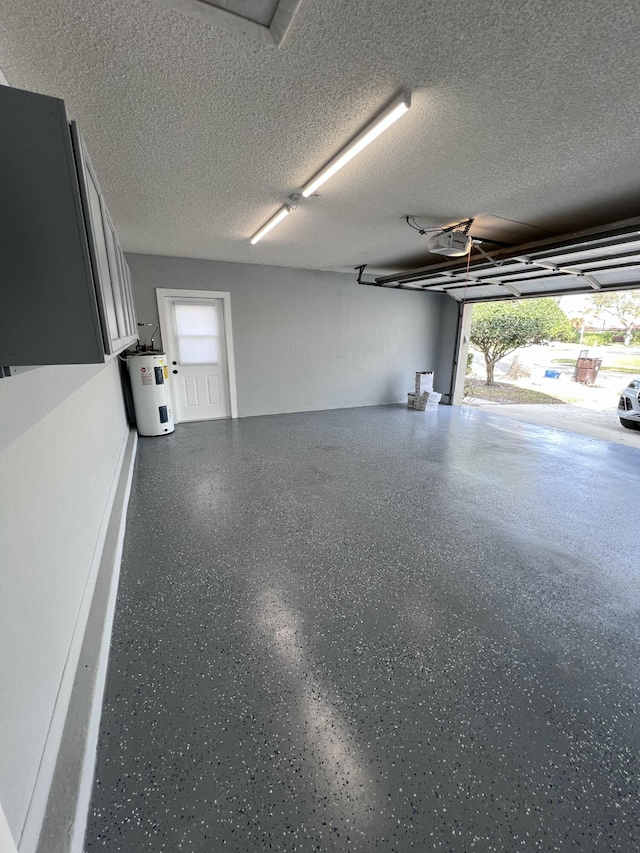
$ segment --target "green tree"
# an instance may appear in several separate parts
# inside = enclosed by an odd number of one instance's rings
[[[640,320],[640,291],[621,291],[610,293],[603,293],[595,294],[591,297],[593,306],[601,313],[611,314],[619,320],[623,327],[625,335],[624,346],[629,346],[632,338],[634,327]]]
[[[541,343],[548,340],[572,340],[574,332],[566,315],[553,298],[541,298],[498,302],[482,303],[474,306],[470,336],[470,343],[484,354],[487,376],[486,385],[495,386],[494,375],[495,364],[502,358],[519,348]]]

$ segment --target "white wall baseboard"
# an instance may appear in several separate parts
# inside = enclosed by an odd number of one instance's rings
[[[90,800],[113,622],[120,570],[128,504],[137,445],[137,433],[131,429],[125,443],[112,494],[98,569],[90,596],[89,608],[73,679],[72,687],[45,807],[38,822],[38,814],[32,814],[26,825],[31,831],[24,832],[19,847],[20,853],[78,853],[82,850]]]

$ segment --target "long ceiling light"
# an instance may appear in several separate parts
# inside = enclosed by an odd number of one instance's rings
[[[303,197],[309,197],[332,176],[410,109],[411,103],[410,94],[404,93],[397,98],[354,138],[302,188],[301,193]],[[260,240],[285,218],[292,209],[292,205],[284,205],[266,224],[259,229],[249,241],[254,245]]]
[[[410,95],[405,93],[393,102],[370,124],[362,131],[302,188],[302,196],[307,197],[314,193],[317,189],[354,157],[409,110],[411,104]]]
[[[254,245],[260,240],[289,214],[291,210],[291,206],[285,205],[261,228],[254,235],[249,242]]]

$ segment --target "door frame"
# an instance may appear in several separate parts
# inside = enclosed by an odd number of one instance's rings
[[[225,337],[225,344],[231,416],[232,420],[238,417],[238,413],[235,366],[233,343],[231,311],[231,298],[229,292],[206,290],[175,289],[155,288],[160,328],[164,351],[167,338],[165,332],[171,322],[165,308],[165,298],[190,299],[222,299]]]

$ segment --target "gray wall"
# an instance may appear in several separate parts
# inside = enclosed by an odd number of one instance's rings
[[[435,370],[435,389],[448,394],[451,375],[450,355],[455,337],[457,317],[455,301],[441,294],[428,294],[359,286],[355,275],[155,256],[128,254],[139,321],[158,322],[155,288],[229,291],[231,302],[239,416],[383,404],[405,401],[416,370]]]
[[[455,382],[455,371],[456,349],[458,342],[459,308],[460,304],[451,297],[441,293],[439,306],[440,314],[440,323],[434,363],[434,372],[436,379],[437,390],[443,393],[443,403],[453,403],[450,394]]]
[[[0,381],[0,685],[0,802],[15,840],[19,840],[26,822],[35,821],[43,808],[74,673],[74,662],[83,633],[83,620],[91,590],[91,576],[101,552],[101,535],[128,430],[124,413],[117,360],[104,365],[44,367]]]

